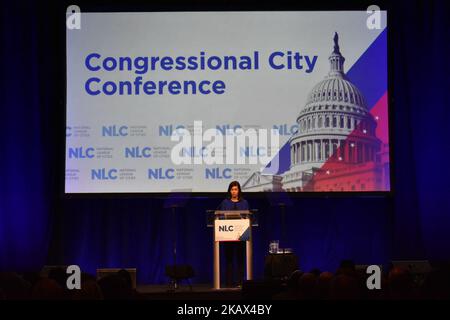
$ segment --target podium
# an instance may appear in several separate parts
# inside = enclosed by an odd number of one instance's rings
[[[208,218],[208,227],[213,227],[214,232],[213,241],[213,255],[214,259],[213,263],[214,267],[214,289],[220,289],[220,243],[227,241],[246,241],[246,280],[253,280],[253,254],[252,231],[252,227],[258,226],[255,216],[256,210],[234,210],[230,211],[214,210],[207,210]]]

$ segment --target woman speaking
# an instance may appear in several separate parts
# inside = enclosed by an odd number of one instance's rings
[[[242,286],[244,275],[245,241],[233,241],[231,242],[223,242],[225,252],[226,268],[226,287]],[[238,181],[233,181],[229,184],[228,191],[228,198],[224,199],[220,205],[220,210],[230,211],[231,210],[248,210],[249,208],[248,202],[242,198],[241,187]],[[232,276],[237,273],[237,280]],[[236,272],[233,268],[236,267]]]

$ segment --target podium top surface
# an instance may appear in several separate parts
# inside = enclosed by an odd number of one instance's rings
[[[255,214],[258,210],[207,210],[207,226],[212,228],[215,220],[232,219],[250,219],[252,222],[252,226],[258,226],[257,219],[256,220],[257,215]]]
[[[216,215],[234,215],[247,214],[251,214],[253,213],[249,210],[215,210],[214,213]]]

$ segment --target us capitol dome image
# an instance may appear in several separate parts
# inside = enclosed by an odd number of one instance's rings
[[[388,170],[382,162],[383,158],[380,153],[382,144],[375,134],[377,123],[367,108],[364,97],[360,91],[347,77],[344,71],[345,58],[341,54],[339,46],[339,36],[335,32],[334,39],[334,48],[328,59],[330,64],[330,70],[325,79],[315,85],[308,95],[306,103],[301,109],[297,118],[298,130],[289,140],[290,148],[290,169],[280,175],[269,175],[256,172],[243,184],[243,189],[250,191],[374,191],[383,189],[384,183],[383,177]],[[388,161],[385,156],[384,162]]]

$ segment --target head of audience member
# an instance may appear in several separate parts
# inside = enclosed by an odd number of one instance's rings
[[[332,299],[343,300],[352,299],[356,299],[360,297],[359,287],[357,279],[354,277],[349,275],[345,274],[340,274],[333,278],[331,282],[330,289],[330,296]]]
[[[342,274],[354,277],[356,277],[356,270],[355,263],[351,260],[342,260],[338,269],[336,273],[337,275],[341,275]]]
[[[91,281],[95,281],[97,280],[96,277],[88,273],[82,272],[81,277],[81,281],[83,282],[93,280]]]
[[[81,289],[79,290],[73,290],[71,297],[72,300],[101,300],[103,299],[103,295],[101,291],[100,287],[96,281],[92,279],[84,279],[81,283]]]
[[[30,288],[31,290],[31,285],[17,274],[13,272],[6,272],[4,273],[0,273],[0,288],[2,291],[5,299],[12,300],[21,300],[29,298]]]
[[[438,269],[439,270],[434,270],[427,275],[424,282],[422,286],[422,297],[426,299],[450,299],[450,270],[446,270]]]
[[[53,279],[47,278],[41,278],[35,285],[32,290],[32,299],[39,300],[58,300],[66,298],[65,294],[65,290]]]
[[[40,274],[41,273],[32,271],[33,272],[26,272],[22,273],[22,278],[27,282],[30,284],[31,288],[35,286],[35,285],[41,278]]]
[[[61,267],[57,267],[51,269],[48,274],[48,278],[51,279],[55,280],[61,288],[66,288],[67,284],[66,284],[68,276],[65,269]]]
[[[133,287],[131,275],[127,270],[123,269],[120,269],[117,274],[124,280],[126,285],[129,290],[132,290]]]
[[[302,299],[313,299],[315,294],[315,290],[317,278],[315,274],[311,273],[304,273],[299,279],[298,286],[299,298]]]
[[[288,291],[297,291],[298,289],[298,285],[299,279],[303,273],[301,270],[295,270],[289,277],[286,282]]]
[[[310,273],[314,274],[316,277],[319,277],[321,273],[321,270],[317,268],[312,268],[314,269],[311,269]]]
[[[129,287],[126,282],[122,277],[117,274],[114,274],[103,277],[97,282],[101,289],[101,291],[105,300],[129,299],[131,298]]]
[[[410,272],[406,268],[398,267],[394,267],[389,273],[388,279],[389,285],[389,294],[390,298],[395,299],[407,299],[413,297],[414,284],[412,276]]]
[[[317,297],[320,299],[328,299],[330,296],[330,290],[331,282],[333,278],[333,274],[330,272],[322,272],[317,279],[316,290]]]

